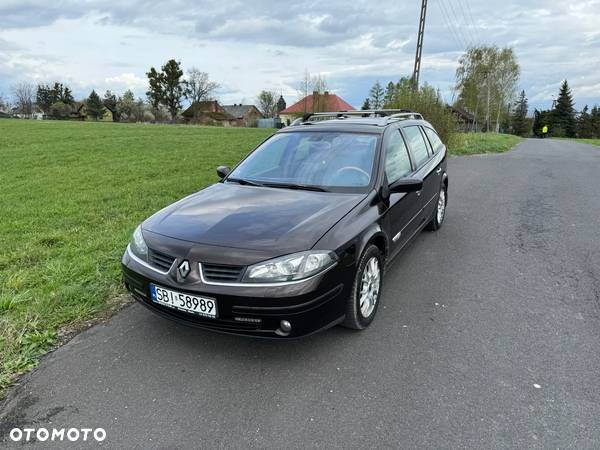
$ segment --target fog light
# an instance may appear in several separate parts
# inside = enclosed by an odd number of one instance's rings
[[[284,333],[288,333],[291,331],[292,327],[290,322],[286,320],[281,320],[280,324],[280,328]]]

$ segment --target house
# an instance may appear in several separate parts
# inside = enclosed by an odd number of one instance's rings
[[[288,125],[297,118],[307,113],[318,112],[351,111],[356,110],[350,104],[335,94],[332,94],[326,91],[322,94],[315,91],[310,95],[305,97],[296,103],[280,111],[279,115],[282,121]]]
[[[264,115],[253,105],[232,104],[234,105],[222,105],[222,109],[228,114],[247,127],[255,127],[258,120],[264,118]]]
[[[465,132],[470,131],[474,131],[475,125],[475,116],[462,108],[455,106],[448,105],[448,108],[456,119],[459,131],[463,131]]]
[[[227,112],[224,107],[219,104],[217,100],[195,102],[182,113],[185,123],[190,124],[211,125],[229,127],[245,126],[243,120],[239,120],[235,117]]]

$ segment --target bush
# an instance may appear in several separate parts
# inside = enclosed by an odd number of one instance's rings
[[[59,101],[52,104],[50,110],[50,114],[53,118],[58,119],[67,119],[69,116],[72,110],[71,106],[60,101]]]
[[[393,92],[386,93],[387,100],[383,107],[393,109],[406,109],[417,112],[423,115],[424,119],[432,124],[444,142],[450,142],[454,139],[454,135],[456,131],[456,120],[439,93],[432,87],[426,84],[417,91],[413,91],[411,81],[407,78],[403,78],[393,86]],[[388,84],[388,90],[392,87]]]

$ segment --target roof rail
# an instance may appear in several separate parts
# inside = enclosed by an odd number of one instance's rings
[[[423,119],[422,115],[413,111],[405,109],[377,109],[375,110],[360,110],[344,111],[322,112],[307,113],[292,122],[289,126],[295,126],[303,124],[309,124],[318,120],[337,119],[345,119],[352,116],[357,117],[385,117],[397,119]],[[310,119],[317,119],[311,121]]]

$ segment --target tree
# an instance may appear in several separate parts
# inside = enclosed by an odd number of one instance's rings
[[[50,111],[52,104],[58,100],[53,89],[49,85],[43,84],[38,84],[36,94],[36,102],[38,106],[42,111],[46,115],[50,115]]]
[[[370,110],[371,108],[370,102],[369,98],[366,98],[361,108],[361,110]]]
[[[600,138],[600,109],[598,106],[594,106],[591,111],[591,124],[593,136],[595,138]]]
[[[301,100],[303,99],[304,107],[304,113],[309,112],[321,112],[328,108],[324,96],[327,90],[327,82],[325,76],[321,74],[312,77],[308,70],[305,70],[303,77],[298,88],[298,94]],[[313,98],[312,105],[312,111],[308,111],[308,97],[312,94]]]
[[[120,122],[121,114],[118,107],[118,103],[121,99],[109,90],[107,90],[102,101],[103,106],[111,112],[113,122]]]
[[[65,86],[61,93],[60,92],[59,100],[68,105],[72,105],[75,102],[73,97],[72,92],[68,86]]]
[[[394,83],[391,80],[387,85],[386,87],[384,96],[383,101],[383,107],[388,109],[393,102],[394,101],[395,87]]]
[[[525,136],[529,135],[530,129],[530,123],[527,118],[528,108],[528,102],[525,91],[523,90],[520,95],[517,101],[515,106],[514,111],[512,118],[512,133],[519,136]]]
[[[28,82],[22,82],[12,86],[13,94],[15,101],[15,105],[17,108],[17,112],[26,116],[31,117],[33,113],[34,105],[35,92],[35,88],[33,84]]]
[[[183,72],[178,61],[171,59],[161,68],[161,72],[156,71],[153,66],[147,74],[150,88],[147,95],[153,107],[157,110],[160,104],[164,105],[168,110],[173,122],[181,108],[181,102],[184,92],[186,84],[184,80],[182,80]]]
[[[566,80],[564,80],[561,86],[556,104],[554,110],[554,120],[557,131],[554,135],[558,136],[575,137],[576,133],[576,122],[574,104],[571,91]]]
[[[438,91],[425,83],[416,92],[413,88],[413,84],[411,78],[407,77],[402,77],[394,86],[393,99],[392,103],[385,106],[394,109],[407,109],[421,113],[435,128],[444,142],[451,142],[452,135],[456,129],[456,122],[455,118],[448,108]]]
[[[214,91],[220,87],[218,83],[209,80],[209,75],[205,72],[201,72],[199,69],[192,67],[188,72],[184,93],[185,96],[192,104],[212,99]],[[196,117],[197,113],[194,108],[194,116]]]
[[[137,121],[134,111],[136,107],[135,97],[131,89],[124,92],[123,96],[118,98],[116,107],[121,120],[125,120],[130,122]]]
[[[264,90],[259,93],[257,100],[259,109],[263,114],[267,118],[276,117],[277,113],[277,96],[276,92]]]
[[[72,107],[60,101],[57,101],[51,105],[50,112],[50,116],[56,119],[67,119],[72,111]]]
[[[593,138],[593,130],[592,126],[591,115],[589,111],[588,105],[585,105],[581,112],[577,118],[577,137],[582,138]]]
[[[101,99],[94,89],[86,101],[86,105],[87,115],[91,117],[95,120],[97,120],[103,116],[106,110]]]
[[[376,82],[371,89],[369,93],[370,104],[373,109],[381,109],[383,105],[384,97],[384,91],[379,81]]]
[[[520,68],[512,48],[500,49],[494,46],[470,47],[459,60],[459,65],[456,72],[456,81],[455,88],[458,95],[456,105],[474,114],[476,124],[480,115],[484,116],[487,129],[498,129],[500,123],[504,121],[509,112],[509,105],[514,97],[520,74]]]

